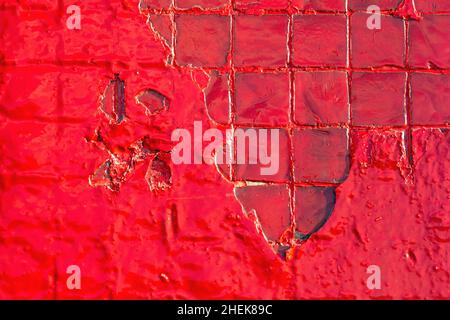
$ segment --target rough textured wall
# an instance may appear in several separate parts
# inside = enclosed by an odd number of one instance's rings
[[[250,299],[359,298],[448,298],[449,268],[450,159],[449,54],[450,1],[432,0],[399,1],[395,0],[237,1],[190,0],[142,1],[140,11],[137,1],[62,1],[4,0],[0,5],[0,290],[0,298],[197,299],[246,298]],[[271,181],[286,186],[288,193],[275,188],[247,192],[237,200],[234,188],[256,178],[251,168],[224,168],[230,176],[209,165],[173,165],[167,157],[173,145],[169,136],[175,128],[192,128],[194,120],[222,130],[234,125],[279,127],[286,130],[286,175]],[[301,221],[294,208],[310,212],[328,202],[321,197],[302,201],[301,187],[337,188],[334,209],[323,227],[306,241],[298,241],[288,228],[300,229]],[[373,3],[383,9],[382,28],[374,32],[366,28],[366,8]],[[81,30],[68,30],[66,7],[75,4],[81,8]],[[80,266],[81,290],[69,290],[66,284],[69,265]],[[370,264],[381,269],[381,289],[371,291],[366,284]],[[344,139],[317,139],[314,129],[327,134],[345,131]],[[245,203],[260,207],[260,213],[245,212]],[[229,110],[222,107],[230,91],[234,101]],[[291,146],[300,135],[298,156]]]

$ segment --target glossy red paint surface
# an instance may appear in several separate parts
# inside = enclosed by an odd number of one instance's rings
[[[0,141],[0,298],[193,299],[309,299],[449,298],[450,150],[448,58],[449,44],[446,25],[450,16],[450,8],[438,1],[415,1],[421,19],[401,19],[405,11],[386,12],[385,21],[393,44],[385,39],[382,32],[367,36],[358,24],[365,22],[361,13],[346,14],[345,1],[233,1],[242,14],[235,17],[234,29],[228,32],[230,5],[227,1],[175,1],[176,8],[170,8],[171,1],[148,0],[139,13],[137,1],[6,1],[0,3]],[[213,165],[174,165],[162,156],[171,149],[170,133],[176,128],[192,128],[194,120],[202,120],[204,128],[218,127],[223,131],[230,123],[251,126],[250,120],[284,128],[280,146],[284,169],[268,185],[237,188],[221,176]],[[117,72],[125,84],[125,122],[116,124],[99,108],[105,91]],[[130,157],[137,157],[130,172],[114,192],[103,186],[93,187],[88,180],[112,155],[118,159],[117,173],[128,168]],[[333,203],[332,215],[323,227],[305,242],[286,251],[285,260],[274,253],[270,245],[293,239],[289,228],[295,222],[297,232],[308,233],[324,218],[329,203]],[[82,30],[67,30],[65,9],[72,4],[81,6]],[[384,10],[394,11],[401,1],[353,1],[348,1],[349,9],[364,12],[369,4],[377,4]],[[382,289],[370,291],[366,285],[368,265],[378,265],[381,269]],[[66,268],[74,264],[81,267],[82,289],[68,290]],[[259,170],[248,165],[231,170],[239,180],[259,180]],[[164,103],[153,96],[141,96],[151,88],[167,99]],[[251,80],[239,84],[239,72],[254,74]],[[230,105],[227,97],[232,84],[236,104]],[[285,92],[284,74],[289,74],[289,92]],[[144,105],[162,102],[160,107],[151,110]],[[173,39],[173,15],[179,38]],[[156,151],[168,168],[154,158]],[[251,114],[263,105],[264,113]],[[286,36],[292,26],[292,41]],[[148,12],[153,29],[146,23]],[[336,204],[331,190],[336,187]]]

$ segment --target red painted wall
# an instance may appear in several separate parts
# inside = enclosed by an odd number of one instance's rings
[[[337,189],[336,207],[325,226],[304,243],[290,250],[286,260],[278,256],[242,209],[233,192],[233,187],[210,165],[171,165],[171,189],[152,192],[145,178],[149,159],[138,162],[118,192],[89,185],[89,177],[110,155],[93,142],[98,127],[110,149],[126,158],[129,146],[148,134],[155,149],[167,151],[171,145],[170,134],[176,128],[192,128],[194,120],[202,120],[205,127],[216,127],[207,114],[202,91],[206,80],[202,71],[165,63],[170,50],[146,23],[146,12],[139,12],[137,0],[38,1],[4,0],[0,7],[0,299],[53,299],[119,299],[126,298],[149,299],[374,299],[449,298],[450,154],[450,112],[447,104],[450,93],[450,48],[447,30],[450,26],[450,5],[445,1],[415,0],[416,13],[408,4],[398,7],[398,1],[255,1],[261,4],[246,9],[246,1],[236,1],[236,7],[260,17],[267,7],[279,14],[306,13],[308,19],[321,18],[311,23],[301,20],[311,28],[291,44],[300,53],[293,62],[338,69],[351,75],[350,114],[322,111],[323,118],[345,119],[339,126],[349,129],[349,157],[351,166],[347,178]],[[112,127],[98,107],[101,96],[116,72],[125,82],[126,124]],[[135,101],[135,95],[148,88],[156,89],[170,100],[170,109],[149,117]],[[383,19],[385,25],[375,37],[366,37],[364,9],[371,4],[379,5],[386,15]],[[81,7],[81,30],[68,30],[66,8],[73,3]],[[81,290],[68,290],[66,268],[77,264],[81,270]],[[381,290],[369,290],[366,284],[369,265],[379,265],[381,272]],[[209,41],[205,57],[214,63],[222,58],[220,44]],[[276,52],[277,37],[268,35],[255,49]],[[192,59],[198,52],[187,46],[177,59]],[[163,30],[170,11],[154,11]],[[341,90],[334,90],[317,105],[329,105]],[[277,198],[267,197],[265,204],[268,208],[278,208]],[[201,9],[188,9],[184,16],[195,20]],[[330,33],[326,26],[342,23],[342,32]],[[182,8],[195,2],[212,5],[209,1],[179,1]],[[221,8],[221,0],[214,14],[226,14],[230,7]],[[321,88],[310,87],[306,80],[305,92],[320,92]],[[254,36],[245,33],[240,39],[250,44]],[[146,1],[162,8],[168,7],[168,2]],[[306,79],[315,69],[303,68]],[[347,34],[352,50],[347,54]]]

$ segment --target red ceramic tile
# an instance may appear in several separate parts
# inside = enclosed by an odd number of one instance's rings
[[[0,281],[3,291],[2,296],[13,295],[18,299],[51,299],[52,293],[48,281],[49,275],[52,274],[54,261],[46,252],[51,252],[54,247],[48,234],[53,232],[51,211],[57,210],[57,206],[48,202],[55,201],[54,194],[48,186],[44,187],[37,184],[26,183],[18,177],[8,182],[9,186],[3,189],[0,195],[0,200],[2,204],[2,219],[0,227],[4,230],[10,230],[10,234],[4,237],[5,239],[0,247],[0,254],[8,259],[2,259],[2,271],[4,275]],[[35,226],[41,224],[46,226],[45,231]],[[9,281],[5,280],[6,275],[12,279]],[[28,207],[32,207],[32,210],[23,210]]]
[[[357,12],[351,16],[351,61],[353,67],[401,66],[404,66],[405,44],[404,21],[396,17],[381,15],[381,29],[377,29],[369,30],[366,24],[369,14],[361,12]]]
[[[401,125],[405,124],[405,91],[406,73],[373,73],[355,72],[352,78],[352,97],[351,101],[352,115],[352,121],[354,125],[366,125],[370,126],[389,125]]]
[[[450,1],[436,0],[415,0],[415,5],[416,9],[422,12],[428,12],[426,13],[433,12],[450,12]]]
[[[167,14],[148,14],[148,18],[147,22],[152,29],[156,32],[165,43],[169,47],[173,46],[172,45],[173,24],[171,15]]]
[[[450,74],[436,74],[414,73],[411,76],[411,94],[412,98],[411,102],[412,118],[412,123],[419,125],[442,125],[450,123],[450,109],[448,104],[450,100]]]
[[[287,131],[284,129],[278,129],[279,135],[278,143],[273,142],[273,146],[278,146],[278,152],[271,148],[272,142],[270,129],[249,129],[257,132],[256,135],[252,136],[257,138],[261,137],[261,130],[266,130],[268,140],[268,155],[274,157],[273,163],[273,167],[274,174],[263,174],[261,170],[263,168],[269,168],[271,165],[261,164],[259,156],[260,149],[254,149],[255,153],[251,154],[249,147],[249,138],[245,136],[245,151],[239,151],[239,140],[236,138],[236,152],[237,156],[236,173],[237,180],[257,181],[278,182],[288,182],[290,177],[289,170],[289,137]],[[239,154],[245,155],[245,162],[239,161]],[[247,134],[247,127],[240,130],[244,130]]]
[[[395,10],[402,1],[403,0],[348,0],[349,2],[349,8],[353,10],[364,11],[366,11],[369,6],[373,5],[377,5],[382,10]]]
[[[230,120],[230,101],[229,78],[229,73],[223,74],[217,72],[213,72],[210,76],[210,81],[207,88],[205,88],[204,92],[205,98],[205,102],[207,109],[208,115],[210,119],[219,124],[228,124]]]
[[[286,73],[237,73],[235,77],[235,98],[236,118],[235,123],[242,125],[251,125],[282,126],[288,123],[289,101],[289,75]]]
[[[303,235],[309,235],[322,226],[327,220],[334,208],[336,199],[335,188],[331,187],[321,187],[310,186],[306,187],[295,187],[295,208],[296,230]]]
[[[295,75],[295,96],[294,107],[295,123],[302,125],[331,124],[345,123],[348,122],[348,111],[349,107],[348,102],[348,93],[347,76],[345,72],[329,71],[313,72],[309,71],[305,72],[297,72]]]
[[[225,16],[211,15],[180,15],[175,17],[177,32],[177,37],[175,47],[175,52],[176,62],[180,65],[190,65],[200,67],[208,66],[209,67],[219,67],[226,64],[230,46],[230,18]]]
[[[298,9],[302,10],[306,10],[329,11],[345,11],[345,0],[293,0],[292,2],[294,6]]]
[[[326,129],[298,129],[294,130],[293,142],[294,148],[294,173],[296,182],[311,182],[338,183],[344,181],[348,174],[349,166],[347,129],[339,128],[330,128]]]
[[[140,0],[139,4],[139,8],[144,10],[147,9],[160,9],[167,8],[171,5],[173,0]]]
[[[410,21],[410,45],[409,64],[414,67],[431,68],[450,68],[450,44],[448,40],[448,31],[450,28],[450,15],[425,16],[421,21]]]
[[[286,9],[288,6],[288,0],[236,0],[235,4],[235,8],[240,9]]]
[[[185,9],[190,8],[195,8],[195,7],[203,9],[216,9],[222,7],[223,7],[229,3],[229,0],[175,0],[175,6],[179,8]]]
[[[235,188],[235,192],[236,196],[242,204],[246,212],[250,213],[253,209],[256,214],[265,235],[270,240],[277,241],[283,233],[290,225],[290,209],[289,190],[287,185],[280,184],[282,185],[272,185],[250,186]]]
[[[294,17],[293,54],[293,64],[300,66],[345,66],[347,54],[346,19],[345,15],[300,15]],[[326,33],[326,37],[322,36]]]
[[[287,41],[288,19],[286,15],[273,15],[259,16],[239,15],[235,17],[234,46],[234,62],[236,66],[252,66],[275,67],[285,66],[287,62]]]

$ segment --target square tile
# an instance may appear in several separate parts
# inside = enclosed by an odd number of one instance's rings
[[[111,28],[113,28],[118,36],[117,36],[115,40],[113,36],[111,43],[112,45],[110,54],[111,54],[114,60],[127,61],[132,57],[141,63],[157,63],[165,58],[161,54],[161,45],[158,43],[149,39],[149,35],[145,32],[141,32],[143,28],[148,28],[144,25],[142,20],[135,19],[135,12],[125,12],[120,14],[120,18],[113,22]],[[167,41],[171,41],[171,37],[167,36]],[[157,25],[162,28],[162,23]],[[163,23],[168,21],[157,21]],[[154,18],[152,21],[157,22]],[[87,37],[90,35],[83,34]],[[109,29],[107,32],[111,33]]]
[[[229,3],[229,0],[175,0],[175,5],[177,8],[186,9],[192,8],[209,9],[215,9],[223,7]]]
[[[405,97],[406,73],[401,72],[391,73],[374,73],[354,72],[352,78],[351,104],[352,112],[352,121],[354,125],[371,126],[394,125],[404,125],[406,122]]]
[[[418,11],[423,12],[431,13],[438,12],[450,12],[450,1],[436,0],[415,0],[415,6]]]
[[[205,102],[207,110],[207,113],[210,119],[219,124],[225,125],[230,123],[231,107],[230,102],[231,98],[230,89],[230,75],[227,73],[220,73],[215,71],[210,74],[210,78],[208,86],[204,90]]]
[[[347,23],[345,15],[299,15],[294,17],[293,54],[293,64],[299,66],[329,66],[342,67],[346,66],[347,52]]]
[[[425,16],[421,21],[410,21],[410,33],[409,40],[410,44],[409,59],[409,64],[414,67],[429,68],[450,68],[450,43],[448,40],[448,31],[450,28],[450,15],[435,15],[433,16]]]
[[[63,106],[63,110],[59,110],[60,114],[67,119],[82,119],[86,121],[88,119],[95,121],[97,111],[96,107],[98,104],[98,93],[104,91],[104,80],[109,78],[110,74],[107,70],[100,68],[91,68],[74,67],[63,69],[59,78],[62,89],[61,98]]]
[[[62,28],[64,59],[81,61],[100,60],[106,60],[121,59],[114,56],[116,51],[113,34],[110,30],[120,26],[114,16],[112,9],[105,4],[94,3],[93,1],[80,1],[81,23],[81,29],[77,30],[70,30],[65,26],[67,17],[63,16],[60,23],[65,28]],[[144,45],[152,45],[150,43]]]
[[[66,137],[61,137],[62,126],[51,122],[36,121],[36,118],[30,120],[25,118],[18,121],[6,121],[0,129],[0,139],[2,142],[0,149],[2,156],[0,167],[1,172],[10,174],[13,180],[20,178],[27,174],[41,176],[67,176],[72,174],[74,169],[72,164],[71,170],[60,170],[62,166],[68,168],[70,160],[61,161],[61,154],[65,156],[67,150],[61,151],[65,148],[69,149],[74,141],[64,141]],[[79,158],[77,154],[70,153],[73,157],[79,164]],[[39,181],[38,178],[31,178],[30,181]]]
[[[345,4],[346,0],[293,0],[292,2],[294,7],[300,10],[306,10],[327,11],[345,11]]]
[[[336,200],[335,189],[334,187],[321,187],[311,186],[303,187],[295,187],[295,210],[296,230],[303,235],[308,235],[318,230],[327,220],[331,214],[334,208]]]
[[[160,39],[164,40],[167,47],[172,47],[173,30],[174,28],[171,15],[169,14],[148,14],[147,23]]]
[[[175,20],[177,31],[177,36],[175,46],[175,57],[177,64],[184,66],[191,65],[197,67],[219,67],[224,66],[227,62],[227,57],[229,53],[230,45],[230,17],[215,15],[177,15]]]
[[[57,10],[58,8],[58,1],[56,0],[18,0],[20,1],[15,1],[20,4],[21,9],[28,10],[40,10],[44,11]]]
[[[351,56],[352,66],[358,68],[388,66],[404,66],[405,52],[405,28],[403,20],[395,17],[385,15],[381,15],[381,29],[376,29],[370,30],[367,26],[367,20],[370,16],[368,13],[358,12],[351,16]]]
[[[413,73],[411,76],[411,99],[412,120],[413,124],[422,125],[442,125],[450,123],[450,109],[449,105],[450,97],[450,74],[439,74]]]
[[[166,9],[170,7],[172,3],[172,0],[140,0],[139,4],[139,8],[142,10],[153,9]]]
[[[289,0],[236,0],[235,3],[235,8],[238,9],[242,9],[246,10],[251,9],[287,9]]]
[[[234,62],[236,66],[251,66],[274,67],[281,67],[287,65],[287,57],[288,19],[287,15],[271,15],[259,16],[239,15],[235,17],[234,46]]]
[[[249,186],[235,188],[235,195],[247,213],[254,211],[256,214],[260,223],[264,233],[268,240],[277,241],[290,226],[290,204],[289,189],[287,185],[282,184],[280,185],[271,185]]]
[[[270,127],[282,126],[288,124],[289,102],[289,97],[290,93],[289,86],[289,77],[288,73],[236,73],[235,78],[235,100],[236,116],[235,123],[239,125],[265,125]]]
[[[272,139],[272,133],[271,129],[263,128],[256,129],[248,128],[237,128],[235,131],[236,160],[237,164],[235,166],[237,180],[275,182],[289,182],[290,177],[289,168],[290,155],[289,144],[289,137],[287,131],[283,129],[272,128],[278,131],[278,140]],[[269,161],[262,162],[261,154],[267,154]],[[267,151],[263,147],[265,142],[267,146]]]
[[[349,169],[348,140],[348,130],[343,128],[329,128],[327,129],[295,129],[293,137],[294,153],[294,173],[296,182],[340,183],[344,181],[348,175]]]
[[[316,72],[308,71],[295,73],[295,92],[294,111],[295,123],[302,125],[333,124],[344,123],[348,123],[349,117],[349,113],[347,75],[345,72],[333,71],[322,71]]]
[[[349,7],[351,10],[366,11],[369,6],[373,5],[377,5],[382,10],[395,10],[402,1],[403,0],[348,0],[349,2]]]
[[[0,50],[0,60],[4,60],[12,62],[17,65],[29,64],[30,61],[54,61],[59,57],[62,40],[61,33],[62,28],[59,22],[57,11],[42,12],[42,11],[23,11],[13,8],[9,8],[4,10],[0,10],[0,28],[2,47]],[[39,45],[35,44],[39,41]]]

